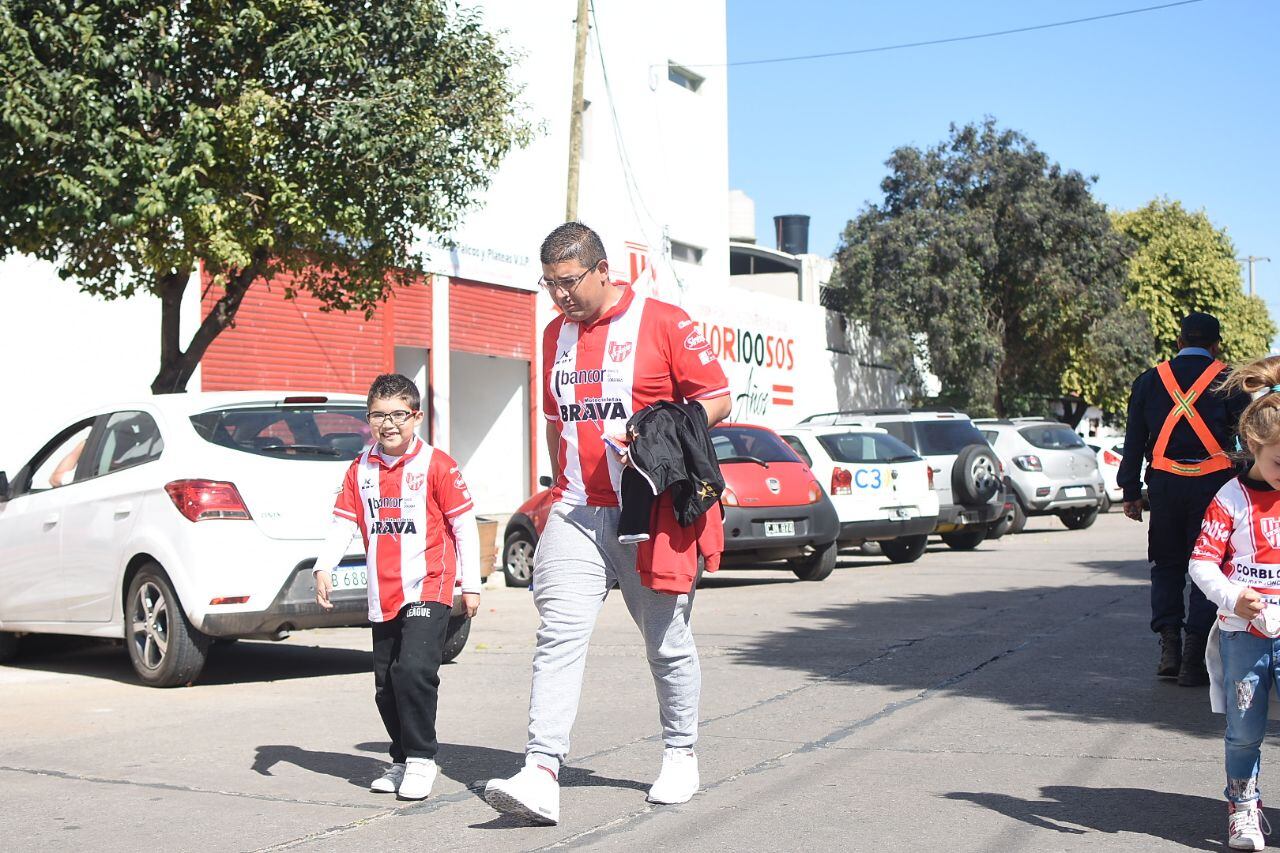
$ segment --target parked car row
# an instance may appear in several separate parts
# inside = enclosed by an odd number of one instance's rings
[[[716,425],[710,432],[727,486],[722,501],[725,513],[725,568],[785,563],[802,580],[821,580],[832,574],[839,549],[874,542],[892,563],[910,563],[922,557],[931,533],[955,550],[971,550],[986,540],[1021,531],[1030,515],[1057,514],[1069,528],[1091,526],[1107,493],[1094,455],[1068,426],[1040,419],[974,421],[958,412],[871,409],[814,414],[795,426],[773,431],[760,426],[732,423]],[[531,582],[534,553],[552,502],[551,479],[543,478],[543,488],[512,514],[503,537],[502,564],[509,586],[527,586]]]

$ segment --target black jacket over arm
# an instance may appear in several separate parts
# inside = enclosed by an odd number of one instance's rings
[[[654,497],[670,489],[677,520],[682,526],[691,525],[717,502],[725,486],[711,440],[705,409],[698,403],[679,403],[659,401],[634,414],[627,424],[630,441],[629,452],[633,467],[624,470],[622,481],[622,511],[619,527],[619,535],[648,533],[650,524],[650,511]]]

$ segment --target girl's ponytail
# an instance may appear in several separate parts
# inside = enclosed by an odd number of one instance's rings
[[[1271,356],[1251,363],[1235,367],[1221,386],[1222,390],[1229,392],[1243,391],[1255,397],[1240,417],[1238,432],[1248,451],[1253,455],[1263,446],[1280,443],[1280,356]]]

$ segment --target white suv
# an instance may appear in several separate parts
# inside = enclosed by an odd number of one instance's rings
[[[1030,417],[1001,420],[985,419],[974,422],[997,452],[1008,471],[1015,495],[1011,532],[1016,533],[1022,529],[1028,516],[1057,515],[1069,529],[1085,529],[1093,524],[1106,497],[1104,478],[1099,470],[1097,455],[1071,427],[1052,419]]]
[[[936,527],[939,504],[932,469],[916,452],[881,429],[802,425],[778,430],[780,436],[801,456],[830,497],[840,521],[839,545],[850,546],[878,540],[885,556],[895,563],[915,562],[925,551],[928,536]]]
[[[334,575],[333,611],[322,611],[315,601],[311,567],[331,521],[334,496],[350,463],[370,441],[364,399],[355,396],[277,392],[167,394],[87,413],[56,434],[9,481],[0,472],[0,661],[14,654],[22,633],[54,633],[123,639],[140,680],[155,687],[189,684],[200,674],[213,638],[281,638],[294,629],[367,624],[367,568],[359,539]],[[445,658],[460,653],[470,628],[457,595]]]
[[[831,425],[874,427],[883,429],[919,454],[931,465],[940,506],[935,530],[948,546],[957,550],[971,550],[985,540],[1004,512],[1004,498],[1001,465],[991,447],[966,414],[950,411],[931,411],[900,409],[861,409],[820,414],[807,417],[801,424],[810,426]]]

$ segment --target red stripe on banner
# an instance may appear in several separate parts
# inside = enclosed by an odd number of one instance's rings
[[[784,398],[777,397],[773,397],[772,401],[774,405],[783,406],[790,406],[794,405],[793,400]]]
[[[774,384],[772,387],[774,393],[787,394],[792,394],[794,391],[794,387],[789,385],[782,385]]]

